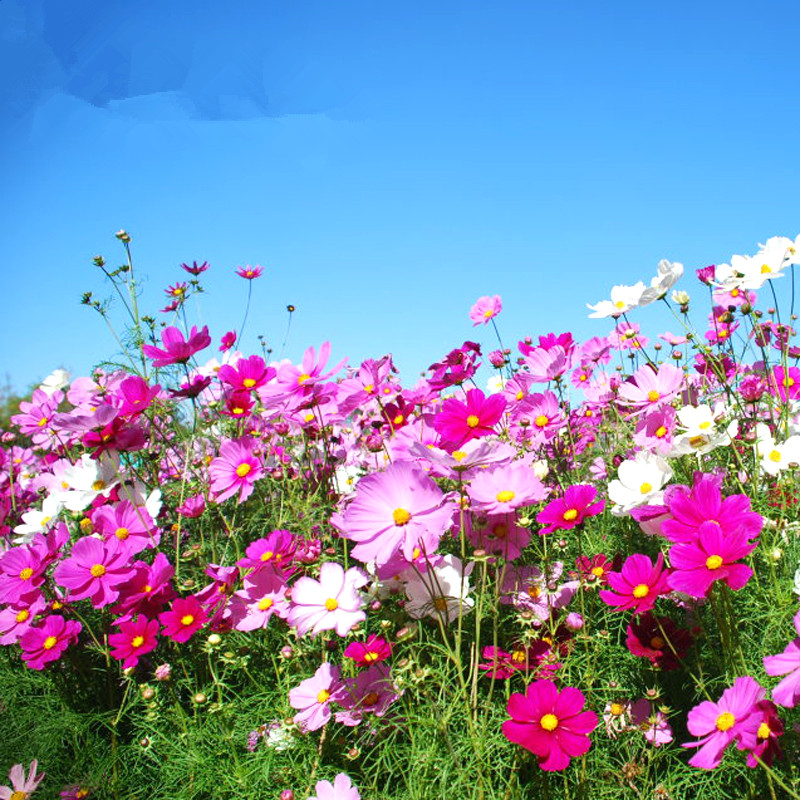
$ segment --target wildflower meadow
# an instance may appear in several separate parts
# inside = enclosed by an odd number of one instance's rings
[[[501,295],[481,297],[464,314],[464,329],[430,355],[433,364],[415,384],[404,382],[387,353],[353,364],[327,342],[310,342],[300,364],[238,349],[250,310],[253,281],[270,281],[269,267],[226,268],[242,290],[244,321],[236,331],[210,330],[191,314],[208,262],[177,265],[163,308],[137,280],[130,234],[118,232],[119,266],[95,257],[97,286],[82,297],[85,308],[109,324],[109,358],[86,377],[55,370],[12,413],[0,447],[0,768],[9,777],[0,798],[104,798],[140,800],[431,800],[800,798],[800,484],[800,346],[795,337],[795,277],[800,241],[777,236],[724,264],[691,266],[662,260],[641,283],[610,288],[609,297],[587,307],[603,334],[578,342],[569,331],[504,330]],[[659,303],[672,317],[671,331],[647,330],[648,310]],[[567,314],[587,314],[579,302]]]

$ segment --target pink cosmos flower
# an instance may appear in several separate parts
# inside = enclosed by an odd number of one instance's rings
[[[335,720],[349,727],[355,727],[360,723],[366,714],[371,714],[378,718],[384,716],[389,707],[398,697],[398,692],[386,669],[376,664],[358,674],[354,679],[347,682],[347,695],[337,702],[345,710],[335,713]]]
[[[332,369],[324,371],[331,354],[331,342],[324,342],[320,347],[318,357],[314,347],[310,347],[305,351],[300,367],[289,364],[281,364],[278,368],[275,382],[269,386],[264,387],[261,394],[263,399],[276,395],[280,395],[298,398],[302,398],[310,394],[315,386],[336,374],[346,363],[347,359],[342,360]]]
[[[206,504],[205,497],[201,494],[197,494],[186,498],[182,504],[175,509],[176,513],[184,517],[191,518],[196,518],[202,515],[206,508]]]
[[[131,375],[122,380],[117,390],[115,399],[119,406],[119,414],[131,417],[139,414],[147,409],[162,389],[158,383],[150,387],[144,379],[135,375]]]
[[[355,496],[343,514],[332,516],[331,523],[348,539],[357,543],[351,554],[364,563],[373,561],[380,567],[390,564],[400,555],[409,563],[423,553],[432,554],[438,546],[441,536],[450,527],[452,519],[452,505],[432,479],[421,469],[407,462],[398,462],[384,471],[365,476],[358,483]],[[404,565],[398,565],[397,573]]]
[[[756,744],[748,753],[747,764],[748,768],[757,768],[761,762],[771,765],[776,757],[780,758],[782,753],[777,739],[784,733],[784,726],[778,715],[776,706],[773,702],[766,700],[761,700],[756,705],[755,721],[759,722],[756,734]]]
[[[343,656],[354,660],[357,665],[361,667],[367,667],[390,658],[392,651],[392,645],[381,637],[371,634],[365,642],[352,642],[347,646],[343,652]]]
[[[165,604],[176,596],[170,580],[174,574],[174,569],[164,553],[157,553],[151,565],[139,560],[132,564],[133,575],[126,583],[119,586],[120,598],[118,604],[111,610],[117,614],[124,614],[117,622],[127,620],[137,613],[152,619],[162,611]]]
[[[161,336],[163,345],[163,349],[150,345],[143,345],[142,348],[145,356],[152,359],[154,367],[161,367],[173,364],[187,362],[194,354],[210,345],[211,339],[206,325],[198,333],[196,326],[192,326],[188,339],[184,339],[183,335],[177,327],[168,327],[164,329]]]
[[[352,783],[350,778],[345,773],[339,773],[335,778],[333,784],[326,780],[318,781],[315,788],[316,796],[312,796],[307,800],[362,800],[357,788]]]
[[[186,263],[181,263],[180,266],[187,272],[195,277],[199,275],[208,269],[210,265],[205,261],[200,264],[199,265],[197,261],[193,261],[191,267]]]
[[[540,535],[550,533],[556,530],[570,530],[583,523],[586,518],[602,513],[606,503],[603,499],[597,500],[597,489],[593,486],[586,484],[568,485],[563,497],[551,501],[537,514],[536,521],[545,526],[539,531]]]
[[[599,590],[599,596],[603,601],[619,610],[633,610],[635,614],[641,614],[652,609],[656,600],[660,595],[668,593],[669,589],[668,581],[669,571],[663,569],[663,556],[660,552],[654,565],[649,557],[641,554],[634,554],[628,557],[624,563],[621,572],[611,572],[607,577],[612,590]]]
[[[646,337],[639,335],[640,329],[639,324],[620,321],[614,330],[608,336],[608,340],[612,347],[621,350],[637,350],[646,347],[649,341]]]
[[[89,536],[78,540],[73,547],[70,556],[62,561],[55,570],[53,577],[58,584],[69,589],[69,598],[73,601],[89,598],[95,608],[101,608],[115,601],[119,595],[119,586],[129,580],[135,572],[128,564],[131,556],[131,551],[127,544],[115,537],[105,541]]]
[[[466,394],[466,403],[454,398],[446,399],[441,410],[433,419],[433,427],[441,436],[444,448],[453,451],[469,441],[495,433],[495,427],[502,417],[506,404],[505,398],[499,394],[490,395],[488,399],[480,389],[471,389]]]
[[[488,469],[477,474],[468,488],[468,493],[475,508],[493,514],[503,514],[518,508],[540,502],[546,497],[548,491],[537,477],[529,466],[519,461],[511,464]]]
[[[45,599],[41,596],[29,603],[17,603],[4,607],[0,612],[0,645],[8,645],[16,643],[26,631],[30,629],[36,616],[42,612],[46,606]]]
[[[630,715],[632,725],[642,732],[646,740],[656,748],[673,740],[672,730],[664,713],[659,710],[654,709],[653,705],[647,698],[643,698],[630,705]]]
[[[140,657],[156,648],[159,628],[159,622],[155,620],[149,620],[141,615],[136,621],[119,623],[120,633],[109,634],[108,641],[112,648],[111,656],[117,660],[121,660],[123,669],[137,666]]]
[[[571,367],[571,361],[563,347],[557,345],[550,348],[537,347],[532,349],[523,359],[534,382],[545,383],[551,381],[564,374]]]
[[[590,749],[591,743],[588,734],[597,726],[598,718],[592,710],[583,711],[586,697],[577,689],[567,686],[559,693],[554,682],[547,680],[538,680],[528,685],[525,695],[513,692],[508,702],[507,711],[512,718],[502,724],[502,732],[508,740],[522,746],[535,754],[539,759],[539,766],[546,771],[561,771],[569,765],[571,758],[583,755]]]
[[[77,640],[78,635],[82,628],[81,623],[71,620],[66,620],[58,615],[49,615],[43,619],[40,625],[30,628],[21,636],[19,643],[22,650],[22,659],[30,669],[41,670],[50,662],[58,660],[66,649]]]
[[[320,569],[320,580],[316,581],[309,577],[302,577],[293,584],[291,594],[291,607],[287,617],[288,625],[296,627],[299,637],[309,632],[314,635],[323,630],[335,629],[338,635],[344,637],[355,624],[366,619],[366,614],[361,610],[365,602],[357,591],[369,581],[366,576],[359,568],[349,568],[346,573],[342,566],[335,562],[324,562]]]
[[[331,719],[331,704],[345,699],[347,695],[346,685],[341,679],[338,667],[332,666],[329,662],[325,662],[318,668],[313,676],[305,680],[289,691],[289,697],[290,705],[299,711],[294,717],[294,722],[305,732],[313,731],[322,727]]]
[[[221,343],[218,349],[221,352],[225,352],[231,349],[236,344],[237,334],[233,331],[229,331],[224,334],[221,338]]]
[[[634,436],[634,442],[642,448],[662,455],[666,455],[671,451],[676,419],[676,411],[672,406],[664,405],[645,414],[638,423]]]
[[[763,662],[766,673],[771,676],[788,675],[775,688],[772,692],[772,699],[781,706],[792,708],[800,703],[800,611],[793,618],[794,625],[799,637],[789,643],[781,654],[764,657]]]
[[[287,530],[279,529],[270,532],[266,537],[254,541],[246,548],[245,557],[236,562],[241,569],[248,569],[259,570],[269,566],[278,571],[290,567],[297,547],[297,541],[294,535]]]
[[[726,534],[719,525],[712,521],[702,523],[699,529],[697,538],[694,542],[674,545],[670,550],[669,556],[673,570],[669,577],[669,585],[673,590],[686,593],[693,597],[705,597],[713,583],[718,580],[722,580],[734,591],[741,589],[753,575],[752,569],[746,564],[736,563],[756,548],[757,542],[749,542],[744,531]]]
[[[275,368],[267,366],[261,357],[254,355],[247,358],[242,358],[237,361],[235,366],[228,364],[222,366],[218,372],[219,380],[230,386],[236,391],[248,392],[256,390],[266,384],[276,373]]]
[[[160,614],[158,619],[164,627],[162,633],[176,642],[184,643],[190,639],[192,635],[204,625],[208,619],[208,614],[193,595],[186,598],[178,598],[174,601],[170,610]]]
[[[233,595],[230,611],[233,627],[238,630],[247,631],[266,628],[271,617],[275,615],[285,619],[289,611],[289,602],[286,598],[287,587],[285,581],[271,569],[261,569],[244,579],[244,588]]]
[[[476,548],[480,548],[492,555],[500,555],[507,561],[512,561],[519,557],[524,549],[530,542],[531,534],[529,529],[521,527],[517,522],[516,512],[511,512],[506,514],[496,515],[467,515],[465,522],[466,533],[470,541]],[[454,523],[458,525],[458,516]],[[456,515],[461,515],[457,510]]]
[[[44,581],[44,573],[47,563],[38,549],[32,545],[23,545],[16,547],[12,547],[0,556],[0,602],[27,603],[31,602],[42,593],[39,588]]]
[[[772,369],[770,376],[770,390],[773,394],[777,394],[784,403],[790,400],[796,400],[800,395],[800,370],[796,367],[790,367],[787,369],[781,366],[777,366]]]
[[[10,769],[9,776],[11,787],[5,786],[0,786],[0,800],[26,800],[35,791],[42,780],[45,776],[45,772],[37,775],[37,768],[38,764],[37,760],[33,760],[30,764],[27,779],[22,764],[16,764]]]
[[[638,657],[646,658],[655,666],[663,670],[679,669],[692,643],[692,638],[688,631],[679,627],[667,617],[654,617],[650,612],[646,613],[632,620],[627,627],[626,645],[631,653]]]
[[[248,280],[252,280],[262,275],[263,271],[263,267],[246,265],[246,266],[237,268],[236,273],[238,276]]]
[[[238,502],[243,503],[253,491],[254,483],[264,474],[260,458],[255,455],[256,441],[248,437],[243,439],[223,441],[220,447],[220,455],[209,464],[210,489],[218,503],[238,493]]]
[[[134,506],[127,498],[114,506],[108,505],[98,508],[92,516],[92,522],[95,530],[109,540],[113,538],[125,543],[130,555],[157,544],[158,539],[152,532],[155,528],[155,524],[149,514],[144,507]]]
[[[630,381],[622,384],[619,388],[618,392],[621,402],[642,409],[658,406],[668,402],[674,398],[683,387],[685,376],[682,370],[669,364],[662,364],[656,373],[649,365],[643,366],[634,373]]]
[[[764,698],[765,691],[751,676],[737,678],[732,687],[725,690],[717,703],[706,701],[693,708],[688,715],[687,726],[690,733],[701,739],[696,742],[684,743],[682,747],[700,747],[698,751],[689,761],[689,765],[705,769],[714,769],[720,764],[724,750],[736,739],[741,749],[754,749],[758,742],[757,732],[761,721],[761,713],[756,705]]]
[[[473,327],[482,324],[486,324],[495,317],[502,311],[502,301],[498,294],[493,296],[484,296],[478,299],[474,305],[470,308],[469,317],[473,323]]]

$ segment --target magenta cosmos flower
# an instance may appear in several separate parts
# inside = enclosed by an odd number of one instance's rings
[[[305,732],[316,730],[324,726],[329,720],[331,716],[331,704],[347,698],[347,691],[345,683],[341,679],[339,669],[326,661],[318,668],[313,676],[305,680],[289,691],[289,697],[290,705],[299,711],[294,717],[294,722]]]
[[[584,755],[590,749],[591,743],[588,734],[597,726],[598,716],[591,710],[584,711],[585,697],[580,691],[572,687],[566,687],[559,693],[555,683],[549,680],[539,680],[528,685],[526,694],[512,693],[506,709],[512,718],[503,723],[502,730],[507,739],[526,748],[538,757],[540,767],[547,771],[560,771],[568,766],[572,757]]]
[[[38,627],[30,627],[20,638],[19,643],[22,650],[22,659],[30,669],[41,670],[50,662],[58,660],[67,648],[76,641],[82,626],[79,622],[65,619],[58,615],[51,615],[46,617]]]
[[[291,607],[287,616],[287,623],[297,629],[298,635],[302,636],[309,632],[313,635],[323,630],[335,629],[338,635],[344,637],[355,624],[366,619],[366,614],[361,610],[364,602],[358,591],[369,580],[359,568],[351,568],[345,572],[342,566],[335,562],[326,562],[321,565],[319,582],[309,577],[302,577],[293,584],[291,592]]]
[[[392,651],[392,645],[381,637],[371,634],[365,642],[352,642],[344,649],[343,656],[354,660],[357,665],[361,667],[367,667],[390,658]]]
[[[473,323],[473,327],[482,324],[487,324],[502,311],[502,300],[498,294],[493,296],[484,296],[478,299],[475,304],[470,308],[469,317]]]
[[[772,692],[772,697],[775,702],[784,707],[795,707],[800,701],[800,611],[794,617],[793,622],[799,637],[790,642],[781,654],[764,657],[763,662],[766,673],[771,676],[788,675],[775,688]]]
[[[491,513],[506,513],[518,508],[537,503],[545,498],[547,491],[530,466],[520,462],[499,466],[478,473],[469,486],[468,493],[475,509]]]
[[[715,522],[726,536],[744,531],[748,539],[757,537],[763,526],[763,516],[751,510],[750,498],[742,493],[722,498],[722,476],[699,472],[694,473],[693,487],[674,485],[664,499],[671,517],[662,521],[661,534],[673,543],[688,543],[696,541],[701,525],[707,522]]]
[[[196,353],[210,345],[211,341],[207,325],[198,333],[196,326],[192,326],[188,339],[184,339],[183,335],[177,327],[167,327],[162,333],[163,349],[150,345],[143,345],[142,349],[145,356],[152,359],[154,367],[161,367],[177,363],[185,363]]]
[[[682,747],[700,747],[698,751],[689,761],[689,765],[705,769],[714,769],[720,764],[724,750],[736,739],[741,749],[754,749],[758,743],[757,734],[762,715],[757,705],[764,697],[765,691],[751,676],[736,678],[733,686],[725,690],[717,703],[706,701],[693,708],[688,715],[687,726],[690,733],[700,738],[698,742],[684,743]]]
[[[123,661],[122,668],[126,669],[137,665],[140,657],[156,648],[158,633],[160,627],[158,620],[149,620],[141,615],[136,621],[119,623],[120,633],[109,634],[108,641],[112,648],[111,656],[117,660]]]
[[[252,280],[262,275],[263,271],[263,267],[246,265],[247,266],[236,268],[236,275],[248,280]]]
[[[318,781],[315,788],[316,796],[309,797],[308,800],[362,800],[358,790],[352,783],[351,779],[345,773],[339,773],[334,779],[333,784],[326,780]]]
[[[669,592],[668,577],[669,573],[663,569],[663,555],[659,553],[655,566],[649,557],[641,554],[634,554],[627,558],[622,567],[621,572],[610,572],[607,578],[612,590],[599,590],[599,596],[603,601],[619,610],[632,610],[637,614],[641,614],[652,609],[658,596]]]
[[[374,561],[379,568],[397,560],[399,554],[409,563],[424,553],[432,554],[436,549],[442,535],[452,522],[452,505],[432,479],[421,469],[407,462],[398,462],[384,471],[363,477],[358,483],[355,498],[341,515],[334,515],[330,522],[348,539],[357,543],[351,554],[364,563]]]
[[[673,570],[669,577],[670,588],[698,598],[706,596],[712,584],[718,580],[722,580],[734,591],[741,589],[754,573],[749,566],[737,562],[751,552],[756,546],[758,542],[750,542],[745,531],[726,534],[716,522],[710,521],[701,525],[695,542],[675,545],[670,549],[670,560]]]
[[[95,608],[101,608],[115,601],[120,593],[119,587],[134,576],[134,569],[128,565],[132,550],[126,543],[114,537],[104,541],[90,536],[83,538],[76,542],[69,557],[62,561],[56,569],[53,576],[58,584],[69,589],[69,600],[78,600],[89,598]]]
[[[445,400],[441,412],[433,418],[433,427],[440,434],[444,448],[452,451],[469,441],[495,433],[494,428],[500,420],[506,407],[506,398],[499,394],[490,395],[488,399],[480,389],[471,389],[466,394],[465,403],[453,397]]]
[[[176,642],[185,643],[198,630],[203,626],[208,619],[208,614],[193,595],[186,598],[178,598],[174,601],[170,610],[160,614],[158,619],[164,627],[162,633]]]
[[[566,530],[574,528],[581,524],[586,518],[600,514],[606,505],[603,499],[597,500],[597,489],[593,486],[585,484],[580,484],[567,487],[563,497],[552,501],[541,511],[536,515],[537,522],[546,525],[538,533],[543,534],[551,533],[555,530]]]
[[[219,503],[239,492],[239,503],[243,502],[252,494],[254,483],[264,474],[260,458],[255,455],[255,441],[249,438],[225,441],[220,446],[220,455],[209,464],[210,489],[217,503]]]

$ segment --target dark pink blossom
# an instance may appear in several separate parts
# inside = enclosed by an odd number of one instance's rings
[[[30,669],[41,670],[50,662],[58,660],[66,649],[76,641],[82,626],[79,622],[65,619],[58,615],[49,615],[43,619],[40,624],[27,630],[22,636],[19,641],[22,652],[22,659]]]
[[[115,601],[119,595],[119,587],[133,576],[134,570],[128,565],[131,555],[131,551],[127,544],[114,537],[105,541],[89,536],[78,540],[73,547],[70,556],[61,562],[56,569],[53,576],[56,582],[70,590],[69,597],[72,602],[89,597],[95,608],[101,608]]]
[[[198,332],[196,326],[192,326],[187,340],[177,327],[168,327],[163,330],[162,337],[163,349],[150,345],[143,345],[142,349],[146,357],[153,359],[154,367],[161,367],[173,364],[187,362],[194,354],[210,345],[211,341],[207,325]]]
[[[196,631],[200,629],[208,619],[208,614],[193,595],[186,598],[178,598],[174,601],[170,610],[160,614],[158,619],[163,626],[162,634],[179,643],[186,643]]]
[[[663,555],[659,552],[655,565],[647,555],[633,554],[626,559],[620,572],[609,572],[608,579],[611,590],[599,590],[599,596],[604,602],[618,610],[631,610],[636,614],[641,614],[652,609],[658,596],[669,593],[668,577],[670,572],[663,569]]]
[[[539,531],[540,535],[550,533],[556,530],[570,530],[583,523],[585,519],[602,513],[606,503],[602,498],[597,501],[597,490],[594,486],[587,484],[568,485],[563,497],[551,501],[537,514],[536,521],[545,526]]]
[[[137,666],[140,657],[155,649],[158,643],[159,622],[155,620],[149,620],[143,616],[139,616],[136,621],[124,622],[119,622],[120,633],[109,634],[108,640],[111,647],[111,656],[117,660],[122,661],[123,670]]]

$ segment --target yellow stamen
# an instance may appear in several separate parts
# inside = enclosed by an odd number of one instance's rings
[[[722,557],[718,555],[712,555],[707,558],[706,562],[706,567],[710,570],[714,570],[718,569],[722,565],[723,561]]]
[[[258,604],[258,609],[261,611],[265,611],[271,608],[273,604],[273,599],[266,597],[260,600]]]
[[[651,389],[648,393],[647,397],[650,402],[655,402],[659,400],[660,396],[659,392]]]
[[[611,715],[615,716],[619,716],[623,714],[624,710],[624,706],[622,704],[614,702],[615,703],[611,703],[609,711],[610,711]]]
[[[504,490],[496,494],[496,501],[502,503],[507,503],[512,501],[515,496],[515,492],[508,490]]]
[[[131,640],[131,646],[134,648],[138,648],[143,645],[145,640],[143,636],[140,635],[135,637]]]
[[[571,521],[577,518],[578,514],[578,509],[571,508],[566,510],[563,514],[563,519],[566,521]]]
[[[469,415],[466,420],[468,428],[476,428],[480,424],[480,420],[478,416],[474,415]]]
[[[398,507],[392,513],[394,524],[398,526],[402,526],[407,524],[411,520],[412,516],[410,512],[403,508]]]
[[[130,535],[130,531],[125,527],[118,527],[115,532],[115,537],[121,540],[126,540]]]
[[[646,584],[639,584],[634,588],[632,593],[635,598],[641,599],[647,596],[651,588]]]
[[[26,621],[30,617],[30,613],[28,609],[21,609],[17,614],[15,618],[17,623],[21,623]]]
[[[542,428],[546,426],[549,422],[548,417],[542,414],[537,416],[534,421],[534,423],[537,427]]]
[[[322,704],[326,702],[330,696],[330,692],[323,689],[317,695],[317,703]]]
[[[768,739],[771,733],[771,730],[769,726],[766,722],[762,722],[759,727],[757,731],[757,738],[762,739]]]
[[[559,721],[557,717],[553,713],[548,713],[543,716],[540,720],[540,725],[544,730],[548,731],[552,731],[556,729],[558,725]]]
[[[250,388],[254,387],[256,383],[255,379],[249,378],[245,378],[242,383],[245,388]]]
[[[57,643],[58,639],[54,636],[49,636],[44,640],[43,646],[45,650],[49,650],[53,648]]]
[[[769,453],[768,458],[772,461],[776,463],[780,462],[782,457],[780,452],[778,450],[774,450]]]
[[[238,477],[243,478],[248,475],[251,471],[252,467],[249,463],[243,462],[237,466],[235,472]]]
[[[653,486],[648,482],[643,482],[640,487],[640,492],[644,495],[649,493],[653,490]]]
[[[657,650],[661,650],[665,644],[665,640],[659,636],[654,636],[650,642],[650,648]]]
[[[733,727],[736,721],[734,715],[729,712],[724,712],[717,717],[715,725],[718,730],[722,731],[726,731]]]
[[[97,578],[102,577],[106,572],[106,568],[103,564],[97,563],[92,566],[90,570],[91,575]]]
[[[187,614],[182,617],[180,621],[183,626],[189,626],[193,624],[195,620],[194,616],[190,614]]]
[[[657,428],[655,432],[655,436],[658,438],[663,438],[667,433],[667,428],[663,425],[658,428]]]

